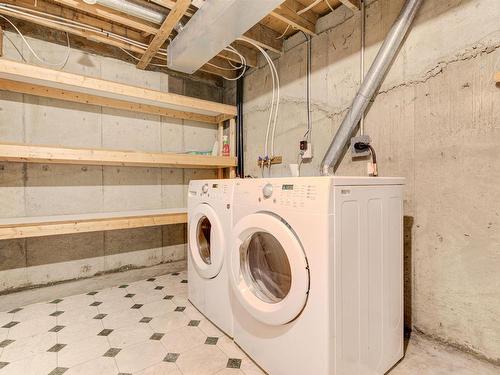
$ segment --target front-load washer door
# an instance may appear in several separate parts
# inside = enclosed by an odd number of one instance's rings
[[[309,288],[309,271],[305,254],[300,242],[290,227],[274,215],[262,213],[256,213],[242,218],[234,228],[230,253],[231,282],[237,298],[242,305],[255,319],[270,325],[280,325],[288,323],[297,317],[303,309],[306,302]]]
[[[197,206],[193,211],[189,219],[189,246],[191,259],[195,268],[201,277],[208,279],[213,278],[219,274],[224,260],[225,243],[224,236],[220,220],[212,207],[208,204],[203,203]]]

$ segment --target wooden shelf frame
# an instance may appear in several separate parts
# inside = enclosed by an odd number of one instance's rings
[[[494,78],[494,79],[496,83],[500,83],[500,71],[499,71],[495,73]]]
[[[3,90],[57,99],[131,111],[135,112],[152,114],[181,119],[197,121],[217,125],[222,121],[234,118],[237,113],[236,107],[220,103],[128,85],[106,80],[55,70],[47,68],[13,61],[1,58],[0,63],[0,89]]]
[[[237,161],[236,157],[226,156],[212,156],[174,153],[159,153],[117,150],[59,147],[33,145],[10,143],[0,143],[0,161],[13,162],[21,162],[51,164],[99,165],[116,166],[129,166],[150,167],[183,168],[211,169],[218,168],[235,168]]]
[[[38,217],[29,217],[7,218],[0,219],[0,240],[8,240],[35,237],[39,237],[90,232],[149,227],[183,223],[187,223],[187,211],[183,208],[176,209],[165,209],[99,213],[71,215],[61,215]]]

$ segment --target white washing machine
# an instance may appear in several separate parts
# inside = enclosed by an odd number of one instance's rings
[[[188,192],[188,298],[195,307],[226,334],[232,337],[233,333],[233,319],[231,311],[230,294],[227,267],[227,253],[232,223],[232,207],[234,180],[194,180],[190,182]]]
[[[326,177],[299,177],[295,178],[249,179],[237,181],[235,186],[233,212],[234,227],[230,254],[230,280],[234,295],[234,340],[255,362],[271,375],[335,374],[340,375],[383,374],[403,356],[403,313],[402,194],[404,178]]]

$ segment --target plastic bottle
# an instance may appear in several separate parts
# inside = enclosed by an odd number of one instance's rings
[[[230,156],[230,148],[228,140],[228,136],[226,135],[224,135],[223,138],[223,142],[222,155],[225,156]]]

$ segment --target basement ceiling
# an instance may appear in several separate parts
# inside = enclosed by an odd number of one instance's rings
[[[46,28],[66,32],[80,41],[79,46],[86,43],[110,46],[120,50],[120,54],[126,53],[130,60],[135,61],[139,69],[149,69],[166,65],[166,45],[176,37],[178,26],[187,24],[197,10],[197,6],[203,6],[204,1],[218,1],[214,0],[128,0],[134,3],[164,14],[163,24],[147,21],[100,4],[94,0],[1,0],[0,13],[16,24],[21,20],[23,24],[30,23],[38,26],[37,30]],[[244,35],[266,50],[281,53],[283,40],[300,30],[313,36],[318,18],[336,9],[343,3],[353,9],[359,8],[359,0],[285,0],[282,4],[244,34]],[[235,63],[239,63],[240,59],[235,53],[224,50],[202,67],[198,73],[233,78],[238,75],[238,71],[231,69]],[[232,45],[245,57],[248,66],[255,67],[257,63],[258,50],[247,44],[235,41]],[[5,21],[1,24],[9,26]]]

